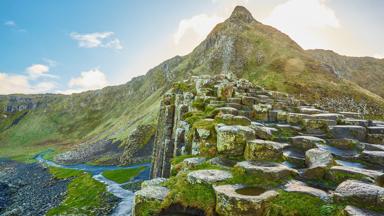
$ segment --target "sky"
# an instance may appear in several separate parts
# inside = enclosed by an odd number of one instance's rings
[[[380,0],[195,0],[164,0],[160,1],[150,0],[67,0],[63,1],[53,0],[0,0],[0,94],[24,93],[28,94],[43,93],[60,93],[67,94],[102,88],[109,85],[116,85],[125,83],[134,77],[142,75],[165,60],[177,55],[186,55],[204,39],[214,26],[228,18],[236,5],[242,5],[248,8],[255,18],[259,21],[277,28],[287,34],[305,49],[330,49],[344,55],[353,56],[370,56],[384,59],[384,30],[383,26],[384,14],[384,1]]]

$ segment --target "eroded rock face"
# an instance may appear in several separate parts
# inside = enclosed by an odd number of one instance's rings
[[[242,195],[235,191],[246,187],[242,185],[222,185],[220,186],[215,186],[214,188],[216,196],[216,211],[219,215],[236,216],[240,215],[247,216],[260,216],[264,214],[269,204],[278,194],[276,191],[270,190],[254,196],[248,195]]]
[[[201,183],[210,184],[222,181],[229,179],[233,177],[231,173],[227,171],[219,170],[196,170],[198,171],[193,171],[188,174],[187,177],[188,182],[192,184],[199,184]]]
[[[216,128],[217,136],[217,149],[219,154],[226,155],[235,156],[239,156],[243,155],[246,143],[247,140],[254,139],[255,135],[254,136],[254,132],[250,127],[242,126],[222,126]]]
[[[263,140],[259,139],[254,139],[256,140],[251,140],[247,142],[244,154],[245,159],[248,160],[262,160],[275,161],[282,160],[283,154],[283,148],[289,145],[281,143],[276,142]]]
[[[304,151],[308,150],[312,148],[317,148],[317,145],[320,144],[325,144],[326,142],[326,141],[320,138],[311,136],[296,136],[291,138],[291,143],[292,147],[293,147],[304,150]]]
[[[368,184],[360,181],[352,180],[348,180],[343,182],[336,188],[334,196],[339,200],[342,201],[359,206],[379,208],[384,208],[384,188],[372,184]]]

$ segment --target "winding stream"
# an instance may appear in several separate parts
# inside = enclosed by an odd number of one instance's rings
[[[45,164],[49,166],[71,169],[80,170],[88,172],[92,174],[94,179],[106,185],[107,186],[107,190],[115,196],[121,199],[121,200],[117,207],[113,211],[111,215],[114,216],[130,216],[131,214],[132,204],[134,196],[134,193],[131,191],[123,188],[123,185],[149,179],[150,169],[150,163],[139,164],[135,165],[127,166],[105,166],[82,164],[77,164],[69,165],[59,164],[52,161],[48,160],[43,157],[47,152],[42,152],[34,158],[39,162]],[[146,167],[146,169],[137,176],[125,183],[119,184],[113,181],[106,178],[101,173],[108,170],[114,170],[134,168],[138,168],[139,167]]]

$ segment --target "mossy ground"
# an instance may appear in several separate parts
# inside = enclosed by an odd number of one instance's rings
[[[97,215],[108,214],[112,208],[115,197],[107,191],[105,185],[93,179],[91,175],[82,171],[52,167],[50,167],[50,171],[56,178],[61,179],[69,179],[70,183],[68,185],[64,201],[58,206],[49,210],[46,215]]]
[[[126,182],[138,175],[146,169],[145,167],[140,167],[136,168],[124,169],[115,170],[111,170],[105,171],[101,174],[106,178],[116,182],[117,183],[121,184]]]

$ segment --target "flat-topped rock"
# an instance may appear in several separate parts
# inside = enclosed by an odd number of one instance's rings
[[[364,178],[365,179],[369,179],[373,182],[380,186],[384,186],[384,173],[379,171],[360,168],[355,167],[341,166],[334,166],[330,168],[329,172],[330,176],[334,181],[339,182],[346,181],[344,180],[351,179],[355,179],[360,180]]]
[[[304,170],[303,174],[303,178],[304,177],[308,179],[323,179],[329,168],[335,163],[332,154],[326,150],[314,148],[307,151],[306,150],[305,157],[305,161],[308,168]]]
[[[238,109],[231,107],[219,107],[215,109],[220,113],[225,114],[239,115],[238,114]]]
[[[344,118],[345,117],[341,114],[335,113],[322,113],[318,114],[315,114],[311,115],[313,119],[319,119],[328,120],[332,120],[336,121]]]
[[[169,189],[165,187],[157,186],[148,186],[136,192],[135,191],[135,196],[133,202],[132,215],[135,216],[144,216],[143,214],[144,210],[147,210],[147,206],[152,206],[157,207],[158,205],[158,208],[149,210],[151,214],[155,215],[156,214],[160,211],[161,207],[161,203],[169,193]]]
[[[273,133],[277,133],[278,131],[278,129],[272,127],[260,126],[253,124],[251,124],[250,128],[254,129],[256,137],[261,139],[265,139],[268,140],[272,139],[273,135]]]
[[[340,138],[342,139],[329,139],[327,140],[328,144],[339,149],[351,150],[352,149],[362,149],[363,147],[358,140],[345,138]]]
[[[226,125],[238,125],[247,126],[251,125],[251,120],[248,118],[244,116],[235,116],[231,114],[222,114],[224,115],[219,115],[215,117],[216,121],[220,123],[222,123]]]
[[[257,139],[253,140],[247,141],[246,147],[245,149],[244,156],[246,160],[270,160],[272,161],[281,160],[283,155],[283,148],[288,146],[288,144],[281,143],[270,141],[263,140],[259,139]]]
[[[220,157],[215,157],[207,161],[209,163],[213,165],[215,165],[225,168],[229,168],[233,167],[236,163],[236,162],[226,158]]]
[[[355,125],[364,127],[368,127],[369,125],[369,124],[368,120],[358,119],[354,119],[346,118],[348,119],[344,119],[343,122],[344,124],[349,125]]]
[[[312,117],[312,116],[308,114],[296,113],[288,113],[287,118],[287,122],[290,124],[296,125],[298,124],[302,124],[305,118],[306,119],[311,119]]]
[[[347,118],[355,118],[357,119],[361,117],[361,114],[356,112],[339,112],[339,114],[341,114],[345,116]]]
[[[317,137],[309,136],[294,136],[296,137],[291,137],[290,139],[292,147],[300,149],[305,151],[310,149],[312,148],[316,148],[318,144],[326,144],[326,141],[323,139]]]
[[[246,188],[246,186],[240,185],[223,185],[219,186],[214,186],[214,190],[216,195],[216,212],[220,215],[224,215],[233,216],[237,215],[248,216],[259,216],[264,215],[268,205],[272,200],[278,196],[277,192],[273,190],[265,190],[261,188]]]
[[[155,186],[162,186],[160,185],[166,181],[168,180],[165,178],[153,178],[155,179],[146,180],[141,183],[141,187],[142,189],[146,187]]]
[[[336,125],[336,121],[335,120],[321,119],[305,119],[303,123],[304,128],[306,129],[307,133],[311,133],[315,134],[322,133],[326,133],[328,130],[329,126],[334,126]]]
[[[383,216],[383,214],[381,213],[370,211],[365,209],[361,209],[354,206],[349,205],[345,207],[344,212],[346,215],[347,216]]]
[[[353,180],[348,180],[343,182],[337,187],[335,191],[334,196],[337,200],[348,203],[354,205],[363,207],[367,207],[382,208],[384,211],[384,188],[376,185],[364,183],[364,182]]]
[[[300,113],[307,114],[314,114],[325,113],[325,111],[311,107],[301,107],[299,108],[300,112]]]
[[[235,166],[241,168],[245,170],[246,174],[255,175],[262,178],[271,179],[283,179],[289,177],[298,175],[298,174],[297,170],[288,167],[284,165],[279,163],[269,162],[244,161],[243,161],[242,162],[238,162]]]
[[[246,143],[247,140],[251,140],[255,138],[255,133],[253,129],[249,127],[245,126],[241,126],[236,125],[232,126],[218,126],[216,127],[217,139],[217,150],[219,154],[230,156],[239,156],[243,155]]]
[[[341,138],[345,138],[356,139],[360,141],[364,141],[366,136],[366,128],[361,126],[353,125],[338,125],[330,127],[330,131],[333,137],[338,139]]]
[[[198,157],[194,157],[192,158],[188,158],[183,160],[183,163],[188,167],[196,167],[198,165],[203,164],[206,160],[206,158]]]
[[[199,183],[211,184],[229,179],[233,177],[231,173],[227,171],[219,170],[197,170],[189,173],[188,172],[187,178],[188,182],[192,184],[201,184]]]
[[[285,184],[284,186],[284,190],[290,192],[295,192],[302,193],[317,197],[325,201],[329,201],[330,199],[328,193],[322,190],[308,186],[303,182],[301,182],[296,180],[292,180]]]
[[[373,164],[377,164],[383,166],[384,166],[384,151],[366,151],[366,150],[361,153],[360,158],[365,161]]]
[[[270,104],[266,104],[261,103],[253,105],[254,115],[254,119],[261,121],[268,121],[269,119],[269,112],[272,108],[272,105]]]

